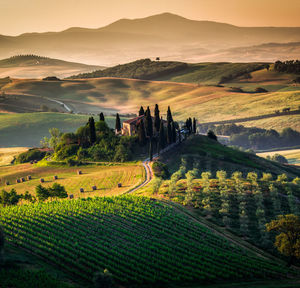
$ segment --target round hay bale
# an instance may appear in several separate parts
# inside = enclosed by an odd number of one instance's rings
[[[16,179],[16,183],[20,183],[21,182],[20,179]]]
[[[32,178],[31,174],[30,176],[29,174],[27,177],[28,180],[31,180]]]
[[[94,191],[98,189],[97,188],[96,186],[92,186],[92,190]]]
[[[71,193],[69,196],[69,199],[73,199],[74,197],[73,193],[72,195]]]
[[[34,163],[37,163],[39,161],[35,160],[34,159]]]
[[[11,182],[7,181],[5,183],[7,186],[11,184],[9,183]]]
[[[35,162],[32,160],[31,159],[30,164],[33,164]]]
[[[55,175],[54,178],[54,180],[57,180],[58,178],[59,177]]]
[[[25,182],[25,178],[22,177],[21,180],[21,182]]]
[[[77,173],[78,175],[82,175],[82,171],[80,170],[78,170]]]
[[[80,193],[83,193],[84,191],[84,189],[82,188],[80,188]]]
[[[122,187],[122,183],[118,183],[118,188],[121,188]]]
[[[41,178],[40,181],[40,183],[44,183],[45,182],[44,178]]]

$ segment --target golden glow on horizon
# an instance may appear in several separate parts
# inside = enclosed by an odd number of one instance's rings
[[[108,1],[100,0],[0,0],[0,9],[1,13],[0,22],[0,34],[11,35],[15,35],[28,32],[60,31],[72,27],[83,27],[98,28],[104,26],[122,18],[140,18],[156,14],[167,12],[177,14],[190,19],[199,20],[208,20],[228,23],[240,26],[300,26],[300,0],[191,0],[110,0]]]

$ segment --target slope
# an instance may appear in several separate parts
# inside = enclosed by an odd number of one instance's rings
[[[282,278],[288,270],[279,263],[273,263],[235,245],[224,238],[213,233],[207,228],[183,214],[164,204],[147,198],[130,196],[125,197],[82,199],[31,205],[29,210],[27,206],[3,208],[0,213],[0,222],[6,233],[8,242],[31,251],[35,254],[47,259],[54,265],[74,275],[74,279],[79,278],[90,283],[94,273],[108,269],[119,283],[126,284],[147,284],[156,285],[160,283],[185,283],[194,282],[204,284],[220,280],[225,281],[240,281],[244,279],[251,280],[263,278]]]
[[[52,59],[47,57],[43,57],[35,55],[19,55],[4,59],[0,60],[0,78],[9,76],[15,78],[42,78],[54,75],[60,78],[64,78],[77,73],[82,73],[91,72],[95,70],[103,69],[104,67],[97,66],[93,65],[87,65],[79,63],[69,62],[56,59]]]

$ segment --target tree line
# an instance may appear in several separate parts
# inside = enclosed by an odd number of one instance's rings
[[[282,61],[284,62],[278,61],[276,61],[274,65],[274,70],[279,72],[286,73],[300,74],[300,61],[298,60],[290,60],[286,61]]]

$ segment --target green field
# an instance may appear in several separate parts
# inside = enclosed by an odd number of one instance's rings
[[[134,284],[177,283],[195,282],[205,284],[212,283],[222,278],[223,283],[234,281],[281,278],[286,276],[288,269],[281,264],[265,259],[230,242],[226,239],[213,233],[209,229],[167,205],[147,198],[127,196],[125,197],[80,199],[46,203],[40,203],[28,206],[10,207],[5,208],[0,211],[0,222],[4,229],[8,243],[15,245],[43,258],[57,267],[79,279],[91,284],[93,273],[108,269],[119,283],[126,284]]]
[[[90,116],[86,115],[79,115],[63,113],[56,113],[47,112],[43,113],[26,113],[10,114],[4,113],[0,114],[0,147],[28,147],[39,146],[41,139],[45,136],[49,137],[49,128],[57,128],[63,132],[72,132],[77,130],[81,126],[86,124]],[[115,124],[115,117],[110,116],[106,117],[106,121],[111,128],[113,128]],[[99,116],[94,116],[97,121]]]
[[[21,101],[23,107],[29,111],[39,111],[41,104],[53,108],[62,109],[60,105],[48,99],[56,99],[63,102],[76,112],[97,113],[102,110],[113,113],[117,111],[124,113],[137,113],[140,105],[153,107],[155,103],[159,104],[163,115],[169,104],[172,108],[176,120],[184,120],[188,117],[196,117],[199,123],[234,119],[262,115],[272,113],[276,110],[281,110],[287,106],[296,111],[300,104],[300,90],[299,85],[291,84],[297,75],[276,72],[272,68],[268,71],[265,69],[250,73],[252,78],[238,77],[220,87],[215,86],[222,76],[252,68],[250,64],[203,63],[190,65],[187,72],[176,76],[171,73],[154,81],[132,79],[110,78],[97,78],[57,81],[25,80],[15,79],[10,82],[2,85],[2,90],[6,92],[6,100],[0,102],[0,110],[5,111],[20,112],[16,103]],[[245,125],[252,126],[256,125],[279,130],[285,127],[290,126],[300,130],[298,116],[281,116],[262,120],[249,122]],[[253,93],[258,86],[267,89],[267,93]],[[233,92],[230,87],[241,87],[245,92]]]
[[[289,164],[300,165],[300,149],[293,149],[289,150],[281,150],[269,152],[257,153],[257,155],[261,157],[272,156],[275,154],[279,154],[283,156],[288,160]]]
[[[45,181],[43,186],[48,187],[53,185],[53,183],[58,183],[64,186],[68,194],[73,194],[74,198],[85,198],[95,196],[102,196],[119,195],[125,192],[139,184],[144,180],[144,170],[141,165],[132,163],[128,164],[118,164],[110,165],[109,163],[100,165],[88,165],[80,167],[71,167],[59,165],[44,166],[40,164],[23,164],[1,167],[0,168],[0,190],[3,189],[9,190],[13,188],[19,193],[24,194],[27,190],[30,194],[35,195],[35,187],[40,184],[40,180],[42,177]],[[25,178],[26,182],[20,183],[16,183],[16,179],[20,178]],[[78,170],[82,170],[82,175],[77,175]],[[30,180],[26,179],[29,174],[33,178]],[[97,190],[93,191],[91,186],[96,186]],[[5,186],[6,181],[10,182],[10,186]],[[80,193],[80,188],[84,188],[84,193]],[[122,184],[122,188],[118,188],[118,183]],[[54,180],[54,176],[58,176],[58,180]]]

